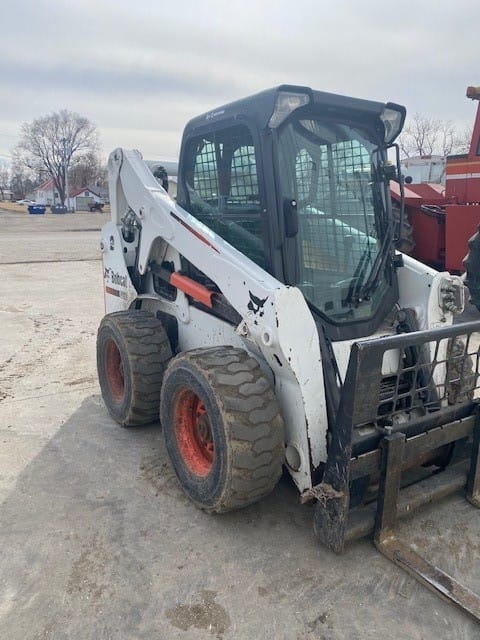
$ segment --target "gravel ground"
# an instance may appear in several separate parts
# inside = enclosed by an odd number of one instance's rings
[[[98,250],[99,230],[107,216],[86,214],[32,216],[0,211],[0,279],[0,537],[0,637],[6,640],[244,639],[369,640],[471,640],[480,638],[479,628],[461,613],[441,601],[378,553],[369,539],[352,544],[341,557],[319,546],[312,535],[312,507],[298,505],[298,495],[288,478],[283,478],[269,499],[237,513],[211,517],[197,510],[184,496],[169,465],[158,424],[132,430],[119,428],[109,417],[100,398],[95,369],[95,333],[103,312],[102,276]],[[476,591],[480,591],[480,514],[458,494],[402,525],[399,531],[425,554]]]

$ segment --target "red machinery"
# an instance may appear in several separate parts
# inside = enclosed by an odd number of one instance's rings
[[[438,268],[458,273],[464,270],[463,263],[469,240],[476,231],[480,221],[480,103],[479,101],[469,152],[465,154],[449,156],[446,162],[446,186],[435,184],[405,184],[405,215],[412,227],[415,246],[411,253],[415,258]],[[480,101],[480,87],[467,87],[467,98]],[[399,201],[400,196],[398,184],[391,183],[392,199]]]

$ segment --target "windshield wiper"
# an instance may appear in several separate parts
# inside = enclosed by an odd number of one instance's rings
[[[351,293],[349,291],[348,302],[355,304],[370,300],[371,294],[376,288],[381,275],[384,270],[394,242],[394,236],[392,226],[387,217],[384,205],[379,193],[377,192],[375,197],[376,201],[376,217],[379,237],[383,239],[380,250],[376,257],[369,275],[365,283],[354,287]],[[381,182],[384,182],[380,178],[378,168],[373,162],[374,183],[377,190]],[[361,283],[363,280],[368,262],[364,262],[365,253],[359,266],[364,265],[357,280]]]
[[[372,293],[376,289],[380,277],[385,267],[388,258],[391,252],[393,241],[393,236],[392,229],[388,229],[388,234],[384,239],[381,249],[376,258],[369,276],[364,284],[359,286],[357,290],[354,293],[355,298],[351,301],[357,304],[365,300],[368,301]]]

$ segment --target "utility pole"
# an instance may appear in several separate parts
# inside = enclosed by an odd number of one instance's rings
[[[67,139],[62,137],[63,146],[63,150],[64,172],[65,196],[65,202],[67,209],[67,213],[69,210],[69,196],[68,173],[67,150]]]

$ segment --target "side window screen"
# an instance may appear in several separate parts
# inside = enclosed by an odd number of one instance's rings
[[[186,187],[189,198],[189,211],[227,241],[262,267],[265,267],[265,260],[263,222],[255,146],[249,129],[243,125],[237,125],[208,135],[195,138],[188,142],[186,158]]]
[[[248,205],[260,208],[260,202],[257,173],[255,154],[255,150],[253,145],[239,147],[235,150],[232,160],[232,181],[230,193],[230,198],[231,204]]]
[[[215,148],[213,143],[204,141],[199,148],[195,159],[194,176],[194,189],[199,196],[206,201],[212,203],[218,198],[218,181],[215,158]]]
[[[298,200],[303,201],[309,197],[311,189],[313,185],[312,175],[313,176],[314,163],[309,153],[304,148],[297,154],[296,159],[295,168],[298,196]]]

